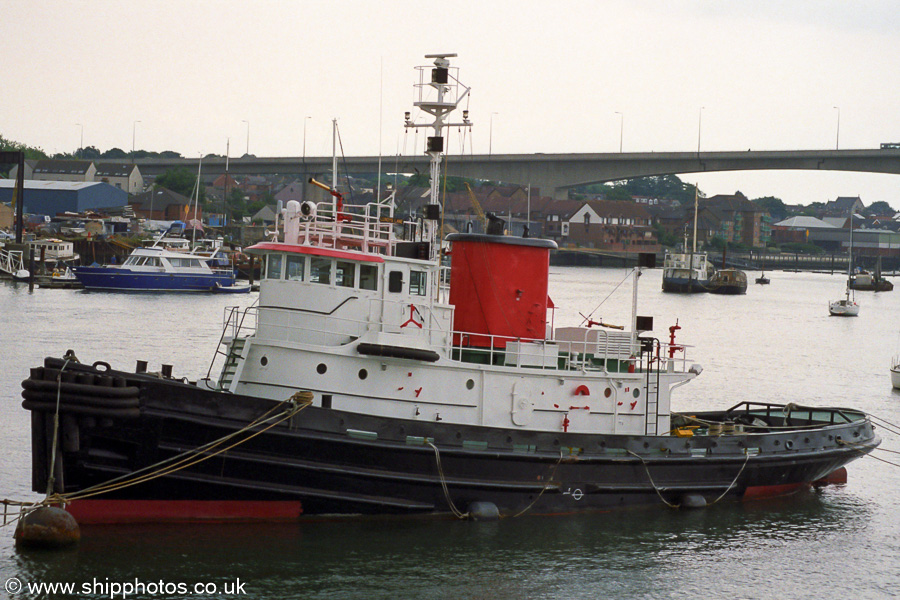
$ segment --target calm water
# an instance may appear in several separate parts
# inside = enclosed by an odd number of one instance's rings
[[[485,523],[406,519],[303,523],[286,526],[224,526],[84,527],[82,543],[74,550],[52,554],[16,552],[10,527],[0,529],[0,586],[13,576],[24,582],[95,584],[94,593],[54,597],[109,598],[113,582],[209,584],[207,590],[239,587],[244,597],[336,599],[700,598],[896,598],[900,590],[900,469],[867,457],[849,466],[849,483],[774,501],[715,506],[699,512],[653,509],[571,517],[528,517]],[[900,351],[900,293],[860,293],[861,315],[853,320],[827,317],[827,302],[843,293],[842,277],[822,274],[770,273],[770,286],[754,286],[742,297],[664,295],[660,291],[660,270],[642,276],[639,313],[655,317],[654,336],[668,337],[668,327],[679,320],[678,341],[690,345],[687,358],[705,367],[700,378],[675,392],[675,410],[723,408],[746,399],[841,405],[862,409],[889,422],[900,425],[900,395],[891,391],[888,369],[891,356]],[[1,426],[0,497],[30,499],[29,415],[20,407],[20,380],[47,355],[60,356],[71,347],[83,362],[102,360],[132,370],[136,359],[147,359],[154,370],[162,363],[173,364],[175,376],[204,376],[220,332],[223,308],[256,297],[130,295],[35,289],[0,282],[0,422]],[[554,268],[550,278],[556,325],[579,325],[580,313],[608,323],[629,324],[632,285],[622,269]],[[882,429],[883,449],[900,450],[900,439]],[[163,592],[129,595],[144,598],[181,597]],[[900,464],[899,456],[877,450],[874,455]],[[12,598],[35,597],[21,592]]]

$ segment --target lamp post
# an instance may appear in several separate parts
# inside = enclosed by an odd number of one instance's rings
[[[839,143],[840,121],[840,107],[836,106],[833,108],[837,110],[837,117],[836,140],[836,150],[839,150]]]
[[[307,124],[307,120],[312,118],[309,116],[305,116],[303,123],[303,146],[302,150],[303,178],[301,186],[301,198],[305,201],[305,196],[307,175],[305,159],[306,157],[306,140]]]
[[[305,167],[306,147],[306,138],[307,124],[307,120],[312,118],[309,116],[304,116],[303,137],[303,161]]]
[[[135,157],[135,148],[136,128],[136,124],[142,122],[139,120],[137,120],[133,122],[133,133],[132,154],[132,163],[134,163]]]
[[[624,117],[623,113],[618,111],[614,112],[620,116],[620,143],[619,152],[622,153],[623,149],[623,135],[624,121]]]
[[[698,147],[697,152],[700,153],[701,141],[702,119],[702,112],[705,107],[700,107],[699,111],[698,124]]]
[[[490,116],[489,139],[489,156],[493,155],[492,154],[492,130],[493,116],[499,113],[495,112],[492,112]]]
[[[250,126],[250,122],[247,120],[242,120],[242,122],[247,124],[246,132],[246,155],[249,155],[249,146]]]
[[[82,158],[83,156],[83,125],[79,123],[74,124],[80,127],[80,135],[79,156],[77,157]]]

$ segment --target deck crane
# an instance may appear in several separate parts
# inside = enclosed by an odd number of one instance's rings
[[[468,182],[464,182],[464,184],[467,189],[471,204],[477,215],[482,227],[483,232],[487,231],[488,220],[472,188]]]

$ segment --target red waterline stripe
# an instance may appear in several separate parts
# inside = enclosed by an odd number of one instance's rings
[[[281,521],[296,520],[303,513],[300,501],[209,501],[187,500],[77,500],[66,506],[66,510],[81,524],[139,523],[143,522],[256,521]]]
[[[752,486],[747,488],[742,497],[745,500],[766,498],[787,495],[794,493],[802,489],[809,487],[810,483],[794,483],[789,484],[762,486]]]

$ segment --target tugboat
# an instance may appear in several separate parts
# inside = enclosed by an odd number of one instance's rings
[[[553,241],[496,234],[455,233],[440,240],[439,184],[445,127],[471,127],[467,114],[453,124],[447,118],[470,93],[449,63],[454,54],[435,54],[431,66],[420,67],[416,106],[433,117],[426,148],[431,160],[431,202],[418,220],[398,220],[389,201],[353,206],[332,188],[327,202],[287,202],[276,237],[246,249],[265,264],[257,306],[230,312],[211,371],[219,374],[194,383],[173,376],[171,365],[151,374],[142,361],[134,373],[112,369],[107,363],[79,364],[73,354],[45,360],[23,383],[24,407],[32,412],[33,489],[46,492],[82,523],[215,519],[293,520],[310,515],[403,514],[490,518],[660,504],[700,506],[718,501],[787,493],[810,486],[881,443],[865,413],[849,409],[743,402],[725,410],[679,414],[671,412],[672,391],[702,373],[687,357],[688,348],[675,340],[676,323],[666,343],[652,336],[652,318],[637,315],[637,284],[643,268],[635,268],[630,330],[583,327],[554,328],[549,318],[548,273]]]
[[[697,247],[698,193],[695,186],[695,200],[693,224],[693,232],[691,250],[688,252],[688,243],[686,230],[682,253],[671,253],[667,252],[664,258],[662,282],[662,291],[670,293],[704,293],[709,291],[710,280],[715,274],[715,268],[708,258],[707,253],[698,253]]]

